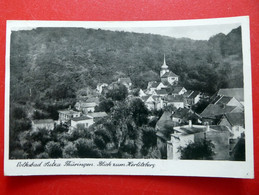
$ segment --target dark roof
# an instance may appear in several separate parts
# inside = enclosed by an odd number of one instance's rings
[[[183,118],[187,116],[191,113],[193,112],[189,109],[185,108],[178,108],[173,114],[172,116],[178,118]]]
[[[146,95],[148,96],[142,96],[141,98],[145,103],[151,95]]]
[[[162,78],[173,77],[180,77],[171,71],[168,72],[164,73],[162,76]]]
[[[88,113],[88,115],[94,118],[99,118],[107,116],[107,113],[105,112],[94,112],[92,113]]]
[[[237,126],[235,125],[243,126],[244,128],[245,124],[244,118],[244,114],[243,112],[240,112],[236,113],[229,113],[225,114],[226,119],[227,119],[232,126]]]
[[[194,92],[190,94],[188,98],[194,98],[201,93],[198,91],[192,91]]]
[[[161,83],[156,82],[152,82],[152,85],[151,83],[150,88],[155,88]]]
[[[158,129],[162,129],[167,121],[172,121],[171,116],[172,115],[171,112],[167,111],[164,111],[164,112],[160,118],[157,122],[156,127]]]
[[[165,101],[170,102],[183,102],[184,100],[183,101],[183,96],[181,95],[169,95],[165,97]]]
[[[233,106],[228,106],[213,104],[209,104],[200,115],[202,117],[211,117],[221,115],[228,113],[229,113],[237,107]]]
[[[168,94],[166,89],[162,88],[161,90],[155,90],[155,92],[159,95],[164,94]]]
[[[68,115],[78,114],[81,113],[73,110],[58,110],[59,113],[62,113]]]
[[[36,124],[43,124],[54,123],[54,120],[52,119],[42,119],[38,120],[33,120],[33,123]]]
[[[75,121],[79,121],[91,119],[93,118],[89,116],[82,116],[80,117],[72,118],[71,120]]]
[[[187,90],[187,91],[184,95],[184,97],[188,97],[194,92],[191,90]]]
[[[172,93],[177,93],[177,94],[185,87],[179,86],[175,86],[173,89]]]
[[[244,101],[244,92],[243,88],[226,88],[224,89],[220,89],[217,94],[220,95],[228,96],[230,97],[234,97],[239,101]]]
[[[223,96],[214,104],[226,104],[234,97]]]
[[[213,98],[211,102],[211,104],[214,104],[223,96],[217,95],[214,97]]]

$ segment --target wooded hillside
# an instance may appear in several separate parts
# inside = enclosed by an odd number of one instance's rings
[[[98,82],[103,82],[110,83],[120,77],[128,76],[132,79],[134,86],[144,88],[149,80],[159,79],[159,74],[160,68],[163,62],[163,56],[165,53],[167,64],[171,70],[180,76],[181,83],[187,88],[212,93],[223,87],[243,87],[242,55],[241,34],[241,27],[233,30],[228,35],[219,34],[212,37],[207,41],[197,41],[189,39],[177,39],[169,37],[156,35],[102,30],[98,30],[79,28],[38,28],[33,30],[13,31],[11,37],[11,99],[15,101],[20,100],[27,100],[30,93],[33,98],[52,99],[58,100],[64,98],[74,97],[75,92],[83,88],[90,87],[95,88]]]

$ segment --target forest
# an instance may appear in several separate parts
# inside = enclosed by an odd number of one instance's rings
[[[10,58],[11,80],[11,100],[25,102],[29,100],[34,102],[36,99],[51,100],[60,100],[66,98],[74,98],[76,93],[84,88],[95,88],[98,83],[104,82],[108,84],[116,80],[120,77],[130,77],[135,87],[146,88],[149,81],[159,79],[159,73],[163,60],[164,53],[170,70],[180,76],[180,84],[189,89],[212,93],[216,92],[219,88],[236,87],[243,87],[242,54],[241,27],[238,27],[226,35],[222,34],[218,34],[212,37],[207,41],[192,40],[187,38],[177,39],[158,35],[113,31],[78,28],[38,28],[31,30],[13,31],[11,35],[11,53]]]

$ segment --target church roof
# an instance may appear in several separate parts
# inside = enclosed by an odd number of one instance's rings
[[[171,71],[167,72],[161,76],[163,77],[161,78],[174,77],[178,77],[178,75],[177,75]]]

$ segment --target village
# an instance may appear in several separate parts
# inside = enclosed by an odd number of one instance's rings
[[[244,108],[244,95],[243,88],[229,88],[219,89],[213,96],[200,91],[192,90],[188,90],[179,84],[180,78],[170,70],[166,63],[165,56],[160,71],[160,81],[150,81],[146,89],[138,89],[137,97],[133,95],[134,89],[131,79],[128,77],[119,78],[116,82],[110,83],[99,83],[96,87],[96,95],[83,99],[77,101],[75,105],[62,110],[58,110],[59,116],[58,120],[46,119],[32,120],[32,131],[37,131],[44,128],[51,132],[56,125],[64,124],[69,128],[68,135],[78,128],[88,128],[97,122],[107,117],[109,113],[96,110],[100,103],[100,96],[104,94],[116,84],[123,84],[127,89],[128,93],[127,98],[137,98],[141,100],[149,111],[153,111],[158,110],[162,111],[162,115],[157,121],[155,126],[157,143],[157,148],[165,153],[166,159],[176,160],[183,159],[179,148],[185,148],[188,144],[199,142],[203,140],[210,140],[214,147],[213,152],[212,160],[233,160],[233,156],[244,141],[245,137]],[[205,108],[199,113],[196,108],[204,102],[207,102]],[[152,115],[148,117],[152,119]]]

